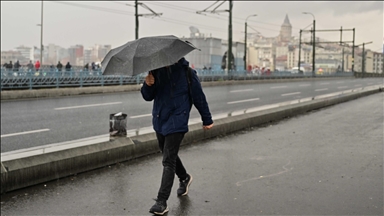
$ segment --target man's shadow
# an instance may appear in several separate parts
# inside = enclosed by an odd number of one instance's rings
[[[175,211],[175,215],[181,216],[182,215],[184,216],[189,215],[190,211],[191,202],[189,197],[187,196],[183,196],[179,197],[179,205],[176,209]]]

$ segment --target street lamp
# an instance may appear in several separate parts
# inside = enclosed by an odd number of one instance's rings
[[[312,13],[308,12],[303,12],[303,14],[308,14],[312,15],[313,19],[313,46],[312,50],[313,48],[312,57],[312,76],[315,76],[315,41],[316,43],[315,39],[316,41],[315,32],[315,17]]]
[[[257,14],[252,14],[254,15],[250,15],[246,18],[245,23],[245,38],[244,53],[244,70],[247,70],[246,56],[247,54],[247,22],[248,18],[255,16],[257,16]]]
[[[40,64],[42,67],[43,49],[43,1],[41,1],[41,23],[36,25],[41,27],[41,31],[40,46]]]

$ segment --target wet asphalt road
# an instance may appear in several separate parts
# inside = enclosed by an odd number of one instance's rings
[[[109,114],[121,112],[128,114],[127,130],[134,130],[147,127],[151,128],[151,111],[153,102],[144,101],[139,91],[128,92],[67,97],[1,101],[1,153],[10,151],[85,138],[94,136],[109,135]],[[235,111],[294,100],[311,97],[343,91],[375,85],[383,85],[384,78],[366,78],[362,79],[346,78],[328,80],[320,79],[287,82],[242,84],[220,86],[204,87],[204,91],[206,95],[212,115],[226,114]],[[194,107],[191,113],[191,119],[202,119]]]
[[[326,108],[261,127],[248,129],[229,135],[182,147],[179,154],[187,169],[194,177],[188,197],[176,198],[177,178],[168,203],[170,210],[169,215],[383,215],[383,151],[384,93],[378,93],[373,95]],[[155,154],[146,157],[24,189],[1,195],[1,215],[151,215],[148,211],[154,201],[161,179],[161,154]]]

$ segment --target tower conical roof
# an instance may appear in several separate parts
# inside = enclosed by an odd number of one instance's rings
[[[286,14],[283,25],[281,26],[291,26],[289,19],[287,14]]]

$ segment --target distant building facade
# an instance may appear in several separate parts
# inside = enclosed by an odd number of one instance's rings
[[[186,55],[185,58],[190,62],[190,66],[196,68],[201,69],[205,68],[215,70],[221,70],[224,65],[226,68],[226,61],[228,57],[227,53],[228,47],[228,41],[217,38],[209,37],[205,37],[205,35],[200,33],[197,28],[193,27],[189,38],[182,38],[182,39],[190,42],[202,51],[195,50]],[[234,59],[234,66],[236,70],[243,70],[244,66],[243,55],[244,57],[244,43],[240,42],[232,41],[232,52]]]

